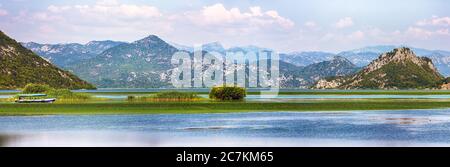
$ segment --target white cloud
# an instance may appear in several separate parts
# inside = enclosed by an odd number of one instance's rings
[[[263,8],[259,6],[241,7],[229,7],[219,3],[196,8],[190,8],[186,11],[177,11],[165,12],[154,6],[141,4],[130,4],[130,1],[103,0],[89,5],[51,5],[41,10],[26,10],[9,13],[5,12],[9,16],[0,18],[5,22],[0,22],[0,26],[7,31],[16,32],[18,40],[52,43],[67,42],[86,42],[90,40],[101,40],[106,39],[132,41],[151,34],[156,34],[169,41],[188,45],[215,41],[219,41],[226,46],[243,45],[251,44],[276,49],[282,51],[309,50],[315,48],[322,50],[337,51],[370,45],[387,44],[418,44],[428,46],[442,46],[450,42],[449,28],[449,17],[440,17],[434,16],[427,19],[396,27],[397,30],[386,30],[390,27],[370,27],[373,25],[356,25],[352,17],[343,17],[333,22],[323,22],[322,18],[307,20],[298,25],[278,11]],[[2,10],[0,6],[0,16],[2,16]]]
[[[8,15],[8,12],[5,10],[0,8],[0,16],[4,16]],[[1,7],[2,7],[1,3],[0,6]]]
[[[50,5],[47,9],[51,12],[55,13],[59,13],[72,9],[72,7],[70,6],[58,6]]]
[[[63,6],[56,6],[52,5],[48,7],[48,11],[55,13],[77,12],[83,16],[88,16],[92,18],[99,18],[108,17],[111,19],[117,18],[128,19],[135,19],[144,18],[159,17],[163,15],[158,8],[152,6],[144,5],[137,5],[121,4],[117,1],[111,0],[103,1],[99,1],[94,5],[91,6],[87,5]]]
[[[338,28],[344,28],[349,27],[354,25],[353,21],[351,17],[346,17],[339,20],[339,21],[335,23],[335,27]]]
[[[169,41],[188,45],[213,41],[221,41],[225,46],[248,44],[267,46],[274,41],[284,40],[289,36],[296,36],[295,31],[300,31],[294,28],[294,22],[280,15],[277,11],[264,9],[258,6],[253,6],[246,9],[240,8],[227,8],[222,4],[216,4],[186,11],[163,12],[155,6],[130,4],[126,1],[98,1],[91,5],[49,5],[45,10],[24,11],[17,15],[8,19],[8,24],[0,23],[8,31],[13,30],[19,32],[18,40],[50,43],[73,42],[87,42],[91,40],[100,40],[109,39],[114,40],[133,41],[151,34],[155,34]],[[19,30],[12,27],[30,27]]]
[[[317,26],[317,23],[316,23],[312,21],[307,21],[307,23],[306,21],[304,25],[307,27],[312,28],[313,28]]]
[[[450,26],[450,17],[444,17],[432,16],[432,18],[423,20],[417,22],[416,25],[421,26]]]
[[[250,9],[251,13],[252,13],[256,16],[263,16],[263,14],[260,7],[256,6],[257,7],[250,7]]]
[[[434,30],[428,30],[423,28],[415,27],[410,27],[406,30],[405,34],[410,36],[413,37],[421,39],[428,39],[432,37],[433,36],[449,36],[449,30],[446,28]]]
[[[443,35],[448,35],[446,36],[450,35],[449,30],[450,29],[440,29],[436,31],[436,34]]]
[[[8,15],[8,12],[5,10],[0,9],[0,16],[4,16]]]
[[[223,26],[232,26],[236,27],[243,26],[259,26],[259,28],[269,25],[275,26],[279,26],[283,28],[290,28],[294,26],[294,22],[289,19],[283,17],[279,15],[277,11],[272,10],[264,11],[258,6],[250,7],[248,12],[243,12],[238,8],[226,9],[223,4],[218,3],[210,6],[206,6],[199,12],[195,11],[187,12],[187,15],[193,22],[203,26],[212,26],[216,25]]]
[[[356,31],[352,33],[348,36],[350,39],[357,40],[361,40],[365,37],[365,33],[359,30],[357,31]]]
[[[86,42],[95,39],[111,39],[132,41],[151,34],[157,34],[162,35],[166,34],[172,30],[169,20],[156,7],[148,5],[140,5],[121,3],[114,0],[98,1],[92,5],[66,5],[62,6],[56,5],[49,5],[46,10],[25,13],[17,17],[16,24],[31,24],[36,27],[35,31],[40,33],[34,33],[28,36],[40,36],[38,38],[43,38],[38,34],[51,33],[54,35],[48,35],[44,38],[50,42],[55,41],[60,42],[69,40],[72,42]]]
[[[413,37],[418,38],[426,39],[429,38],[432,34],[433,36],[433,32],[420,28],[416,27],[410,27],[406,30],[405,34]]]

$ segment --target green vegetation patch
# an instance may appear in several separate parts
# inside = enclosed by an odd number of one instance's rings
[[[30,83],[32,84],[28,84],[22,89],[22,93],[27,94],[40,93],[44,93],[53,89],[48,85],[44,84],[36,84]]]
[[[241,87],[233,86],[222,86],[218,87],[213,87],[210,92],[209,94],[209,98],[212,99],[225,101],[223,100],[243,100],[246,96],[246,89]]]
[[[21,94],[33,94],[37,93],[46,94],[48,98],[56,98],[58,103],[71,102],[90,100],[94,99],[93,98],[92,95],[87,93],[75,93],[68,89],[56,89],[44,84],[27,84],[22,90]],[[19,95],[17,95],[12,99],[17,99]],[[15,101],[11,99],[10,99],[6,101]],[[35,98],[33,97],[24,97],[27,98]],[[101,99],[97,99],[95,100],[99,100]]]
[[[129,101],[136,101],[140,102],[145,101],[198,101],[203,99],[202,97],[198,96],[198,94],[197,93],[189,92],[167,91],[169,92],[160,92],[147,96],[135,97],[137,96],[128,96],[127,99]]]

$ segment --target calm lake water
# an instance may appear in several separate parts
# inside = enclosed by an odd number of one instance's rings
[[[433,110],[403,110],[391,111],[305,112],[266,112],[215,114],[190,114],[130,115],[86,115],[70,116],[66,115],[46,116],[12,116],[0,117],[0,145],[5,146],[450,146],[450,109],[437,109]]]

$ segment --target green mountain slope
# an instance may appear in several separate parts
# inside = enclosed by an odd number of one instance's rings
[[[326,61],[321,62],[312,64],[305,67],[299,67],[283,61],[280,61],[280,71],[282,79],[281,84],[282,87],[293,87],[308,88],[314,85],[318,80],[329,77],[344,76],[354,74],[360,69],[348,60],[343,57],[335,56],[332,60]]]
[[[82,89],[91,89],[96,87],[80,79],[76,76],[66,71],[60,69],[45,60],[24,47],[0,31],[0,89],[11,89],[20,88],[29,83],[35,83],[46,84],[52,87],[59,88]]]
[[[99,87],[120,88],[151,88],[170,87],[170,70],[174,68],[170,61],[173,54],[178,51],[178,50],[156,36],[152,35],[132,43],[124,44],[110,48],[94,58],[82,61],[73,65],[66,67],[82,78],[87,80],[95,84]]]
[[[362,70],[356,74],[347,77],[326,81],[319,81],[315,88],[331,88],[354,89],[414,89],[437,88],[442,84],[443,76],[438,72],[430,59],[425,57],[418,57],[408,48],[403,47],[392,50],[394,51],[385,53],[379,56],[379,58],[373,61]]]

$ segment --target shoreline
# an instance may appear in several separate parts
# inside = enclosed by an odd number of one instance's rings
[[[353,90],[344,90],[326,89],[322,90],[314,89],[301,89],[297,90],[287,89],[280,89],[279,95],[450,95],[450,90],[361,90],[357,89]],[[170,91],[190,92],[199,94],[201,95],[210,93],[208,91],[197,91],[169,89],[162,89],[158,91],[151,90],[145,91],[146,89],[139,91],[131,89],[128,91],[112,91],[115,89],[108,89],[104,90],[101,89],[97,90],[71,90],[74,92],[85,93],[95,95],[99,94],[110,95],[133,95],[154,94],[159,92]],[[18,94],[21,92],[8,91],[4,90],[0,90],[0,95],[13,95]],[[248,91],[247,94],[250,95],[260,95],[260,91]],[[127,90],[126,88],[122,90]]]
[[[194,114],[217,113],[230,113],[253,112],[310,112],[333,111],[365,111],[388,110],[426,109],[433,109],[450,108],[450,101],[446,100],[412,99],[386,99],[384,100],[307,100],[299,102],[100,102],[80,103],[82,102],[70,103],[38,104],[26,104],[0,103],[0,116],[20,116],[43,115],[101,115],[110,114],[114,115],[131,114]]]

